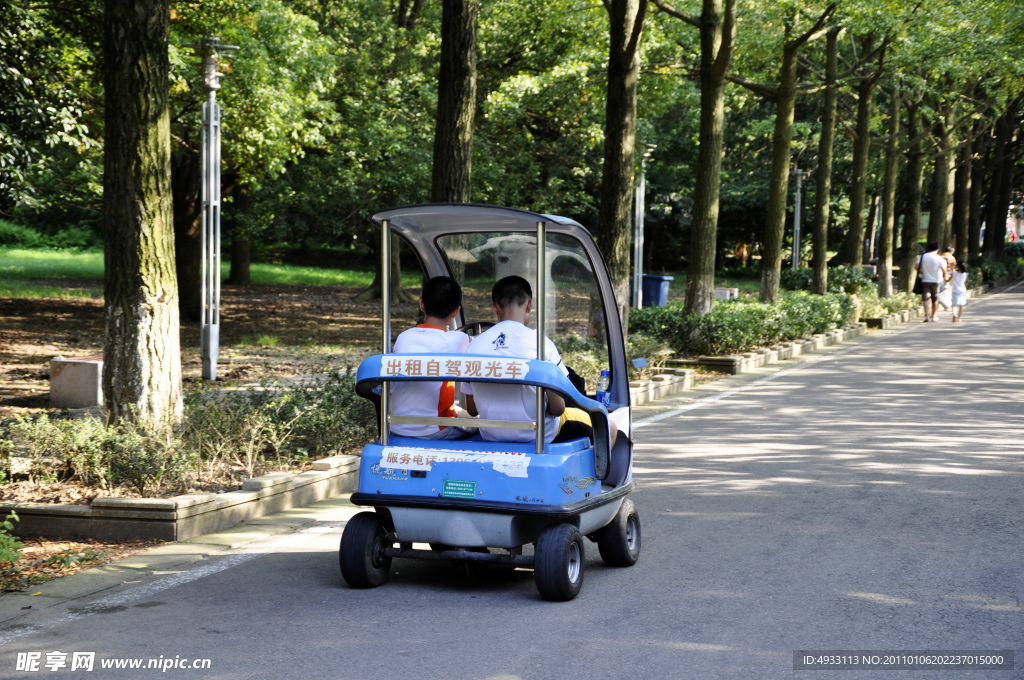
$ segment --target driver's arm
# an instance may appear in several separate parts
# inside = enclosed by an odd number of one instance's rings
[[[462,393],[465,401],[465,408],[469,415],[476,418],[479,414],[477,408],[475,404],[474,396],[471,394]]]

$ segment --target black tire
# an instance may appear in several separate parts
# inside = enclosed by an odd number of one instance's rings
[[[384,555],[384,550],[388,547],[386,529],[374,512],[362,512],[351,518],[344,529],[339,550],[339,563],[342,576],[349,585],[355,588],[370,588],[380,586],[386,581],[391,562],[391,558]]]
[[[585,565],[583,537],[574,526],[567,524],[548,526],[540,535],[535,546],[535,561],[534,565],[536,586],[542,597],[552,601],[566,601],[574,599],[578,594],[583,584]]]
[[[641,547],[641,535],[639,514],[632,501],[626,497],[622,503],[618,512],[611,522],[597,533],[596,537],[600,554],[606,565],[613,567],[628,567],[634,565],[639,558]]]

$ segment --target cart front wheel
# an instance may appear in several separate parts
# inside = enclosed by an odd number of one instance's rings
[[[598,532],[596,537],[600,554],[603,560],[608,566],[617,567],[628,567],[636,563],[640,555],[641,543],[641,535],[639,514],[632,500],[625,498],[612,522]]]
[[[380,586],[385,582],[391,563],[391,558],[385,555],[387,544],[387,532],[376,514],[372,512],[363,512],[356,515],[349,520],[343,532],[339,553],[340,570],[345,581],[351,586],[357,588],[370,588]]]
[[[539,593],[546,599],[554,601],[566,601],[574,599],[578,594],[582,586],[584,576],[585,560],[584,547],[582,535],[574,526],[567,524],[560,524],[546,528],[538,538],[535,548],[535,580]]]

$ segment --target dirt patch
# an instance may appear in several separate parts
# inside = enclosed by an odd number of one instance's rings
[[[326,365],[354,364],[380,346],[380,302],[357,302],[353,299],[360,289],[347,286],[252,285],[248,287],[226,286],[222,287],[221,350],[218,377],[225,380],[249,381],[264,378],[285,378],[308,373]],[[48,298],[31,300],[0,298],[0,419],[47,410],[49,387],[48,361],[57,356],[71,357],[97,355],[103,352],[104,312],[102,299],[82,298],[64,299]],[[184,380],[193,381],[201,378],[200,324],[184,321],[180,333]],[[397,330],[416,324],[417,304],[393,304],[393,327]]]

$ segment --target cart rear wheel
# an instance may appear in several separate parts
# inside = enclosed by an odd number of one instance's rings
[[[380,586],[385,582],[392,560],[384,554],[387,547],[387,532],[377,515],[372,512],[362,512],[351,518],[344,529],[339,550],[339,561],[342,576],[349,585],[356,588],[368,588]]]
[[[545,599],[556,601],[566,601],[574,599],[578,594],[582,586],[584,576],[585,560],[583,537],[576,528],[568,524],[560,524],[547,527],[540,535],[535,545],[535,579],[538,590]]]
[[[608,566],[617,567],[628,567],[636,563],[639,557],[641,548],[641,535],[639,514],[632,500],[625,498],[622,503],[618,512],[611,522],[596,534],[599,551],[603,560]]]

